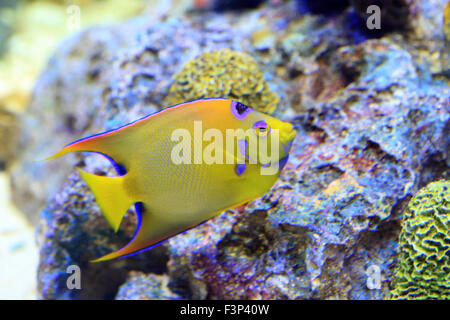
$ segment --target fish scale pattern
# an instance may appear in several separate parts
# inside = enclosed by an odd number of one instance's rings
[[[450,181],[440,181],[431,183],[419,191],[410,202],[404,214],[400,236],[400,254],[392,294],[393,299],[450,299]]]

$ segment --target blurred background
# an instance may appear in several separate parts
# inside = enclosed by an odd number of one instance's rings
[[[25,111],[31,94],[33,85],[59,42],[66,36],[88,26],[118,22],[142,13],[147,9],[149,16],[155,11],[165,10],[163,7],[171,8],[173,14],[192,4],[194,1],[126,0],[55,0],[51,1],[29,0],[0,0],[0,135],[5,137],[6,144],[0,145],[0,153],[4,154],[17,151],[8,149],[16,138],[10,127],[20,113]],[[34,236],[34,227],[11,203],[9,178],[4,169],[5,163],[0,163],[0,239],[0,299],[36,299],[36,270],[38,262],[38,254]],[[81,12],[79,23],[70,19],[78,14],[77,9]]]

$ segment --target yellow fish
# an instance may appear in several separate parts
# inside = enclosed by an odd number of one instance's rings
[[[93,261],[104,261],[137,253],[157,245],[168,238],[195,226],[227,210],[243,204],[262,196],[273,186],[287,160],[290,147],[296,133],[291,124],[254,110],[236,101],[224,99],[204,99],[173,106],[114,130],[88,137],[71,143],[49,159],[57,158],[70,152],[94,152],[102,154],[112,160],[120,177],[99,176],[79,170],[81,176],[92,191],[107,221],[117,231],[124,215],[131,205],[135,204],[139,222],[134,238],[121,249]]]

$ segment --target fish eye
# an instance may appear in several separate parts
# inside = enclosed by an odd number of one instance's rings
[[[239,115],[242,115],[248,108],[249,107],[239,102],[236,105],[236,110]]]
[[[258,136],[266,136],[268,135],[270,131],[270,127],[268,125],[265,121],[257,121],[254,125],[253,127],[255,131]]]
[[[233,115],[236,119],[241,120],[245,119],[248,114],[249,113],[250,113],[252,109],[245,105],[241,103],[236,101],[232,101],[231,106],[231,111]]]

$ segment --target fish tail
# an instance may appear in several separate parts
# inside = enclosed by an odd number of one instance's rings
[[[113,177],[100,176],[83,171],[77,168],[81,176],[93,193],[106,219],[114,230],[117,231],[126,212],[130,207],[136,201],[129,196],[124,187],[124,181],[127,176]]]

